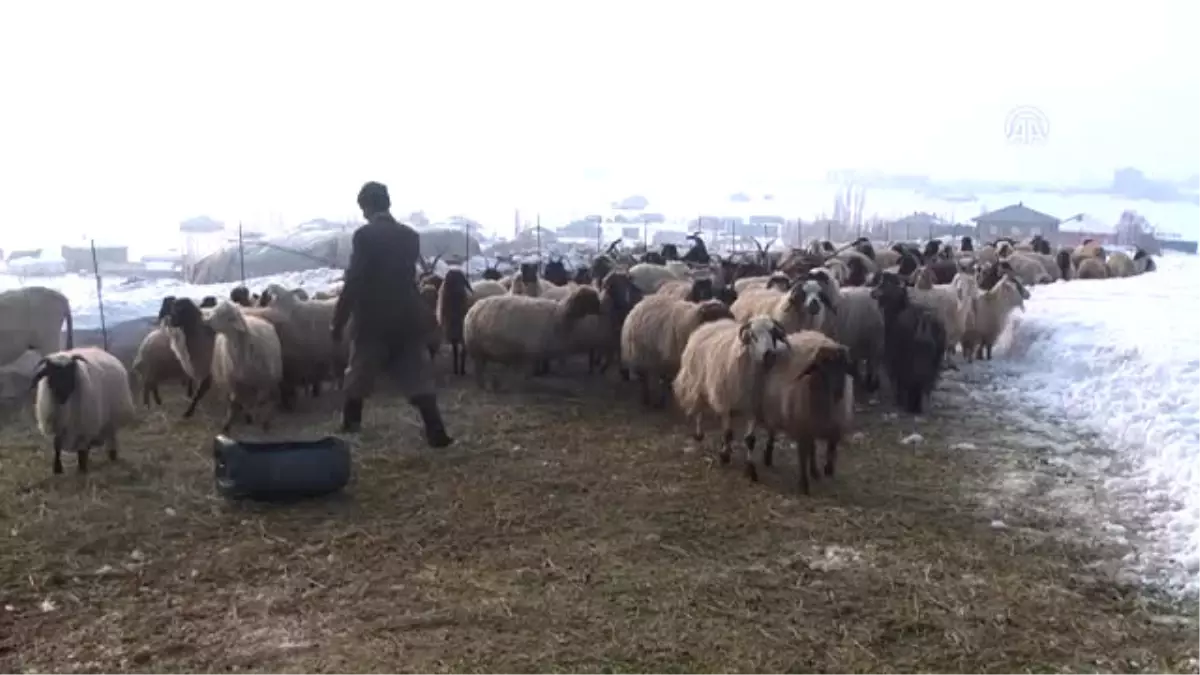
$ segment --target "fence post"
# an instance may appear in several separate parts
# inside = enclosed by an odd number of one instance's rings
[[[104,311],[104,305],[102,291],[102,281],[100,272],[98,266],[98,260],[94,238],[90,243],[94,272],[96,283],[100,322],[101,326],[103,344],[105,351],[109,351],[109,342]]]
[[[470,221],[464,218],[463,222],[464,234],[464,261],[463,266],[465,274],[469,277],[470,275],[470,262],[471,258],[470,251],[471,250],[470,243],[471,239],[470,238],[471,228]]]
[[[538,213],[536,217],[535,233],[537,245],[538,266],[540,271],[542,264],[542,251],[541,236],[540,213]]]
[[[243,232],[243,224],[239,220],[238,235],[239,254],[240,264],[241,283],[244,287],[246,279],[245,268],[244,243]]]

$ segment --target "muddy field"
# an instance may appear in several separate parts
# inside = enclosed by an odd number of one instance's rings
[[[214,407],[185,422],[178,392],[124,435],[123,457],[114,465],[95,452],[92,474],[51,476],[48,445],[36,436],[29,409],[6,416],[0,443],[0,671],[644,671],[912,671],[999,672],[1107,671],[1196,672],[1196,609],[1114,581],[1098,563],[1121,554],[1081,537],[1056,536],[1070,525],[1033,497],[1003,500],[992,489],[999,475],[1038,461],[1003,441],[1012,430],[963,399],[961,383],[948,382],[936,413],[917,422],[868,406],[859,417],[859,433],[840,453],[839,475],[804,498],[795,493],[795,454],[785,445],[757,485],[745,480],[739,465],[720,467],[710,444],[691,441],[677,415],[640,411],[633,388],[595,379],[514,380],[504,393],[481,393],[471,381],[444,377],[443,405],[455,446],[439,452],[422,447],[415,413],[403,400],[382,396],[368,402],[365,431],[354,442],[356,479],[342,496],[287,507],[228,503],[213,494],[210,442],[220,417]],[[282,422],[281,431],[313,438],[336,428],[337,397],[301,401],[306,411]]]

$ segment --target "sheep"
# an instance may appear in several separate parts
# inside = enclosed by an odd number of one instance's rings
[[[502,284],[495,280],[483,279],[472,284],[472,303],[486,297],[490,297],[507,293]]]
[[[463,322],[472,300],[472,285],[461,269],[449,269],[446,274],[438,294],[437,303],[437,320],[445,338],[451,347],[452,371],[453,375],[465,375],[466,352],[463,346]]]
[[[1143,248],[1137,248],[1134,255],[1133,260],[1135,271],[1139,275],[1144,273],[1156,271],[1156,265],[1148,253]]]
[[[271,306],[252,311],[253,315],[268,321],[275,327],[282,345],[286,371],[282,383],[281,398],[286,406],[291,406],[294,385],[307,385],[314,396],[319,396],[321,383],[331,377],[339,381],[349,361],[349,341],[334,342],[330,330],[337,304],[337,300],[303,300],[274,283],[263,292],[272,296]],[[431,347],[440,343],[440,334],[435,332],[430,339]],[[428,291],[423,291],[422,298],[428,303]]]
[[[1059,270],[1060,278],[1065,281],[1069,280],[1075,277],[1075,271],[1072,263],[1071,252],[1066,249],[1061,249],[1055,256],[1056,265]]]
[[[161,323],[144,337],[138,348],[132,364],[132,369],[142,384],[142,401],[144,406],[149,407],[152,395],[155,404],[161,406],[162,402],[159,387],[162,382],[177,381],[184,383],[189,399],[195,391],[193,382],[172,350],[170,331],[175,330]]]
[[[901,278],[892,272],[882,272],[879,284],[870,292],[879,304],[884,318],[884,343],[885,365],[895,392],[897,403],[910,413],[920,414],[928,397],[936,385],[947,349],[946,329],[934,311],[912,302]]]
[[[835,334],[837,340],[848,348],[856,372],[865,391],[874,393],[879,387],[879,369],[883,361],[884,349],[884,323],[883,316],[876,301],[871,297],[870,288],[862,287],[842,288],[838,302],[838,310],[835,316]]]
[[[1008,263],[1018,278],[1026,285],[1032,285],[1053,282],[1053,277],[1046,270],[1041,261],[1034,257],[1033,253],[1014,252],[1011,256],[1001,257],[1001,260]]]
[[[847,347],[817,331],[802,331],[788,336],[788,349],[781,353],[776,363],[766,372],[756,416],[756,424],[767,432],[762,461],[767,468],[772,465],[776,434],[781,432],[796,441],[799,491],[807,495],[810,490],[810,479],[819,480],[820,474],[817,469],[815,441],[824,440],[826,444],[824,476],[832,478],[835,472],[838,446],[853,420],[854,403],[853,386],[854,361]],[[752,481],[759,477],[751,453],[747,452],[745,471]]]
[[[443,332],[436,320],[439,293],[441,285],[440,277],[437,284],[424,282],[418,288],[421,299],[429,313],[428,317],[433,317],[430,328],[426,335],[426,346],[431,359],[435,359],[443,339]]]
[[[992,359],[992,350],[995,343],[1007,325],[1008,318],[1014,309],[1024,309],[1024,301],[1028,294],[1018,280],[1007,273],[993,288],[977,296],[974,302],[974,319],[979,342],[978,354],[981,358]]]
[[[958,343],[961,347],[964,358],[969,362],[974,361],[975,355],[979,342],[979,334],[975,314],[975,301],[979,293],[979,285],[975,277],[964,269],[956,276],[951,285],[958,299],[959,307],[959,320],[962,332]],[[955,347],[954,343],[948,341],[949,348],[952,352]]]
[[[733,423],[738,416],[754,416],[761,392],[764,372],[771,367],[779,351],[788,349],[787,332],[780,323],[768,316],[758,315],[746,320],[721,319],[702,324],[692,332],[680,358],[680,366],[672,386],[677,401],[686,416],[693,422],[695,440],[703,440],[705,413],[711,413],[721,420],[722,436],[719,457],[722,464],[729,464],[732,452]],[[751,449],[754,444],[753,425],[745,436],[747,447]]]
[[[16,359],[6,364],[0,365],[0,401],[5,401],[22,397],[30,390],[30,383],[34,374],[41,362],[43,355],[33,349],[29,349]]]
[[[1133,262],[1128,255],[1120,251],[1115,251],[1109,254],[1105,263],[1108,269],[1109,277],[1116,278],[1134,276],[1136,272]]]
[[[63,348],[63,326],[65,321],[66,330],[65,349],[72,349],[74,340],[72,315],[69,302],[65,295],[55,290],[39,286],[32,286],[8,291],[0,292],[0,365],[9,363],[21,356],[27,349],[32,349],[44,355],[56,352]]]
[[[54,452],[53,474],[63,474],[61,454],[64,449],[76,452],[79,473],[88,472],[88,450],[102,444],[106,445],[109,458],[115,462],[118,454],[117,431],[134,420],[134,407],[127,370],[120,360],[99,348],[83,347],[51,353],[41,359],[32,381],[36,388],[35,410],[38,429],[44,437],[52,439]]]
[[[230,291],[229,300],[238,305],[244,307],[252,307],[256,304],[248,288],[244,286],[237,286]]]
[[[936,314],[946,332],[946,343],[951,353],[960,342],[966,329],[965,324],[968,314],[957,290],[949,284],[929,285],[927,275],[924,275],[919,286],[908,289],[909,299],[914,303],[932,311]]]
[[[562,355],[567,351],[566,341],[574,324],[581,318],[601,311],[599,295],[594,288],[579,285],[568,298],[558,301],[510,294],[485,298],[474,302],[464,318],[463,335],[465,349],[474,362],[477,380],[482,388],[484,381],[484,369],[487,363],[493,361],[510,364],[533,361],[539,364],[544,360]]]
[[[214,296],[204,296],[199,306],[202,310],[203,309],[215,308],[218,303],[218,299]],[[318,295],[322,295],[319,292]]]
[[[178,330],[169,331],[172,350],[184,371],[196,385],[188,407],[182,416],[186,419],[193,415],[198,404],[211,388],[211,368],[215,338],[215,334],[207,323],[203,312],[188,298],[179,298],[173,302],[166,322],[167,326]]]
[[[1084,260],[1090,258],[1097,258],[1100,262],[1104,262],[1107,257],[1105,249],[1091,239],[1086,239],[1083,243],[1072,251],[1072,262],[1078,270]]]
[[[537,276],[538,265],[534,263],[522,263],[518,274],[511,277],[509,292],[514,295],[530,297],[538,297],[543,293],[551,289],[553,285]]]
[[[229,395],[228,411],[221,428],[222,433],[228,433],[239,414],[253,415],[258,418],[264,431],[269,430],[271,419],[270,401],[279,394],[283,376],[283,363],[281,342],[274,325],[269,321],[244,311],[231,302],[223,302],[217,306],[208,320],[208,325],[216,335],[211,369],[213,381]]]
[[[664,295],[677,299],[693,302],[700,302],[714,298],[714,286],[711,278],[699,278],[691,281],[682,280],[670,281],[661,284],[655,294]]]
[[[576,353],[586,352],[588,356],[588,373],[592,374],[598,364],[601,375],[606,372],[611,363],[620,361],[620,337],[622,328],[629,314],[643,299],[643,295],[625,272],[612,272],[606,276],[600,285],[600,296],[601,310],[598,315],[585,317],[574,325],[569,337],[569,351]],[[622,378],[628,380],[628,372],[622,369]]]
[[[628,273],[635,284],[642,293],[647,295],[657,292],[659,287],[669,281],[679,280],[685,278],[666,266],[649,263],[639,263],[629,268]]]
[[[774,288],[781,291],[785,291],[791,286],[791,281],[786,274],[780,273],[775,273],[767,276],[759,276],[745,277],[738,279],[734,282],[733,287],[736,293],[740,294],[746,291],[765,288]]]
[[[1085,257],[1081,259],[1076,268],[1075,273],[1076,278],[1081,279],[1104,279],[1109,277],[1109,270],[1105,262],[1098,257]]]
[[[786,293],[770,289],[746,292],[730,307],[738,321],[760,314],[767,314],[784,326],[788,333],[804,329],[816,329],[830,334],[835,330],[836,300],[840,291],[837,283],[825,268],[815,268],[796,281]]]
[[[649,407],[651,403],[650,384],[651,379],[661,381],[661,386],[658,407],[665,407],[668,393],[690,335],[701,325],[721,319],[732,319],[733,315],[727,306],[717,300],[709,300],[699,303],[676,299],[666,295],[655,294],[645,298],[630,311],[621,330],[620,337],[621,362],[628,371],[637,375],[641,383],[643,404]]]

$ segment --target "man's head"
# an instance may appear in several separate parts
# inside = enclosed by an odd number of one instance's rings
[[[364,184],[360,190],[357,200],[364,216],[368,218],[374,214],[389,211],[391,206],[390,198],[387,187],[382,183],[371,181]]]

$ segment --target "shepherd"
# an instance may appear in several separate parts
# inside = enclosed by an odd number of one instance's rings
[[[361,429],[364,399],[372,393],[376,371],[389,374],[422,417],[426,442],[433,448],[447,447],[452,441],[446,431],[437,402],[431,363],[425,344],[426,333],[437,323],[432,311],[421,299],[416,282],[415,272],[420,253],[419,233],[392,217],[389,191],[384,184],[371,181],[363,185],[356,199],[367,223],[354,231],[350,261],[344,277],[344,286],[337,303],[331,330],[332,339],[339,343],[349,322],[350,334],[349,364],[345,376],[345,399],[342,426],[343,432],[354,433]]]

